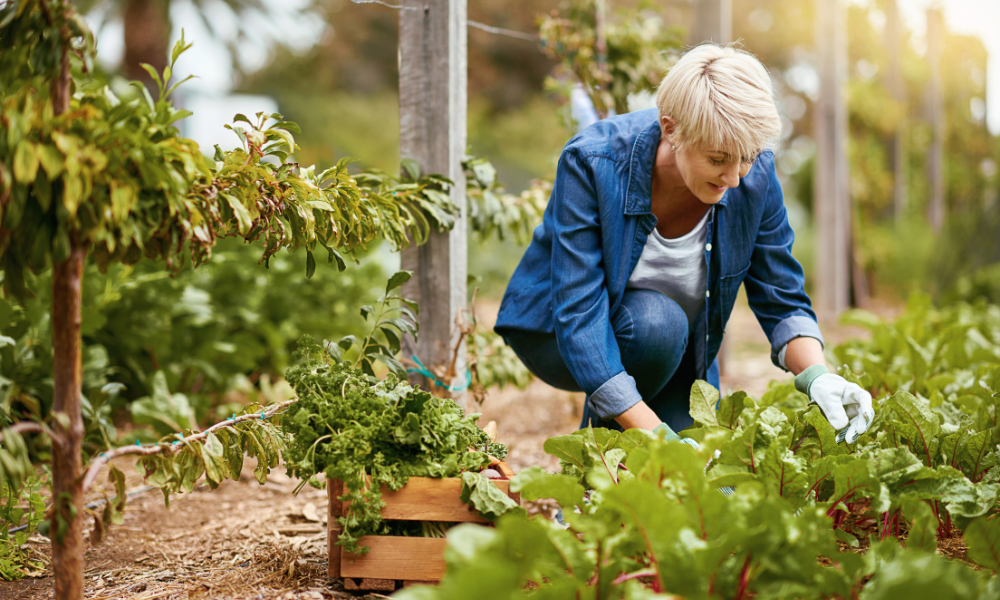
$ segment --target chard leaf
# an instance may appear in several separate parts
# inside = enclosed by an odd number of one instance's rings
[[[964,538],[968,548],[968,557],[984,568],[990,569],[995,573],[1000,573],[1000,519],[995,517],[988,519],[984,517],[980,517],[973,520],[964,531]]]
[[[716,405],[720,402],[719,391],[710,384],[702,380],[696,380],[692,386],[690,397],[690,415],[697,422],[707,426],[716,426],[720,424],[716,415]]]

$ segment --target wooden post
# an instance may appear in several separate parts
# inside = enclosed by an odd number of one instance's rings
[[[851,272],[850,239],[850,199],[848,186],[846,85],[847,75],[846,15],[841,0],[816,0],[816,41],[820,87],[815,109],[816,170],[815,183],[815,215],[817,246],[815,305],[818,316],[823,320],[833,320],[849,306]]]
[[[467,25],[466,0],[406,0],[400,14],[399,50],[400,54],[400,157],[415,159],[420,165],[423,173],[439,173],[452,180],[451,200],[461,211],[451,232],[433,232],[425,246],[404,249],[401,259],[403,268],[414,271],[416,276],[404,286],[402,294],[419,302],[420,341],[404,340],[404,358],[416,354],[429,369],[451,364],[451,346],[460,343],[455,319],[466,305],[467,251],[465,179],[461,164],[466,148],[467,90]],[[465,347],[458,349],[455,373],[465,374]],[[415,377],[414,384],[424,383],[425,389],[434,389],[423,377]],[[464,394],[459,393],[456,398],[461,404]]]
[[[886,0],[886,22],[885,41],[889,54],[889,66],[886,82],[889,92],[893,99],[905,106],[907,102],[907,95],[901,67],[902,27],[897,0]],[[904,117],[896,129],[890,142],[890,154],[894,176],[894,216],[897,222],[904,216],[907,204],[906,155],[904,135],[906,118]]]
[[[927,13],[927,59],[930,70],[930,78],[927,94],[927,117],[932,130],[932,140],[927,159],[929,194],[927,211],[928,219],[934,231],[939,232],[944,224],[945,212],[944,150],[945,123],[940,65],[944,33],[943,17],[940,9],[928,8]]]
[[[726,44],[732,42],[732,0],[698,0],[696,7],[695,22],[691,32],[690,43],[695,44],[710,41],[720,44]]]
[[[699,0],[696,6],[695,22],[691,32],[689,41],[693,46],[708,41],[720,44],[726,44],[732,41],[732,15],[731,0]],[[724,336],[717,355],[720,375],[725,376],[728,370],[730,354],[730,344]]]

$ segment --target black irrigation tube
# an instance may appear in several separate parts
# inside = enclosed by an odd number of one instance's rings
[[[146,486],[126,493],[126,497],[129,498],[149,491],[157,488],[150,486]],[[89,503],[84,506],[85,509],[93,509],[104,505],[109,500],[101,499]],[[25,524],[12,528],[8,529],[7,533],[9,534],[18,532],[27,528],[29,524]],[[115,496],[112,501],[116,500],[118,496]]]

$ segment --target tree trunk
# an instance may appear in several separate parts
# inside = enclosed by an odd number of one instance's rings
[[[54,363],[54,389],[53,426],[59,437],[53,445],[53,466],[52,483],[55,506],[50,530],[53,541],[52,553],[56,598],[60,600],[83,600],[83,495],[81,475],[81,452],[84,430],[81,411],[82,375],[81,348],[81,288],[86,248],[74,243],[69,258],[64,262],[53,265],[53,299],[52,312]],[[66,524],[63,536],[58,534],[60,520]]]
[[[52,563],[55,576],[55,596],[60,600],[83,600],[83,544],[82,525],[83,497],[81,476],[81,451],[84,431],[81,410],[82,378],[81,343],[81,288],[85,248],[75,246],[66,262],[53,265],[53,305],[52,312],[54,363],[54,388],[53,427],[58,436],[53,441],[52,493],[54,506],[50,527],[52,538]],[[70,84],[68,48],[62,47],[60,75],[49,84],[54,114],[58,116],[66,112],[69,106]],[[58,534],[60,521],[69,524],[62,536]],[[70,34],[64,28],[62,37],[67,40]]]
[[[124,10],[123,20],[124,24],[124,64],[128,79],[142,81],[156,98],[156,86],[149,74],[141,67],[142,63],[150,64],[160,74],[168,64],[169,43],[171,27],[169,17],[169,2],[165,0],[127,0]]]

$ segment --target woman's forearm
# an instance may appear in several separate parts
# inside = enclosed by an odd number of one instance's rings
[[[639,428],[651,431],[663,422],[650,407],[645,402],[641,401],[615,418],[616,422],[625,429]]]
[[[809,367],[817,364],[822,365],[826,364],[822,346],[818,340],[811,337],[799,337],[791,340],[787,345],[785,352],[785,365],[793,374],[797,375]]]

